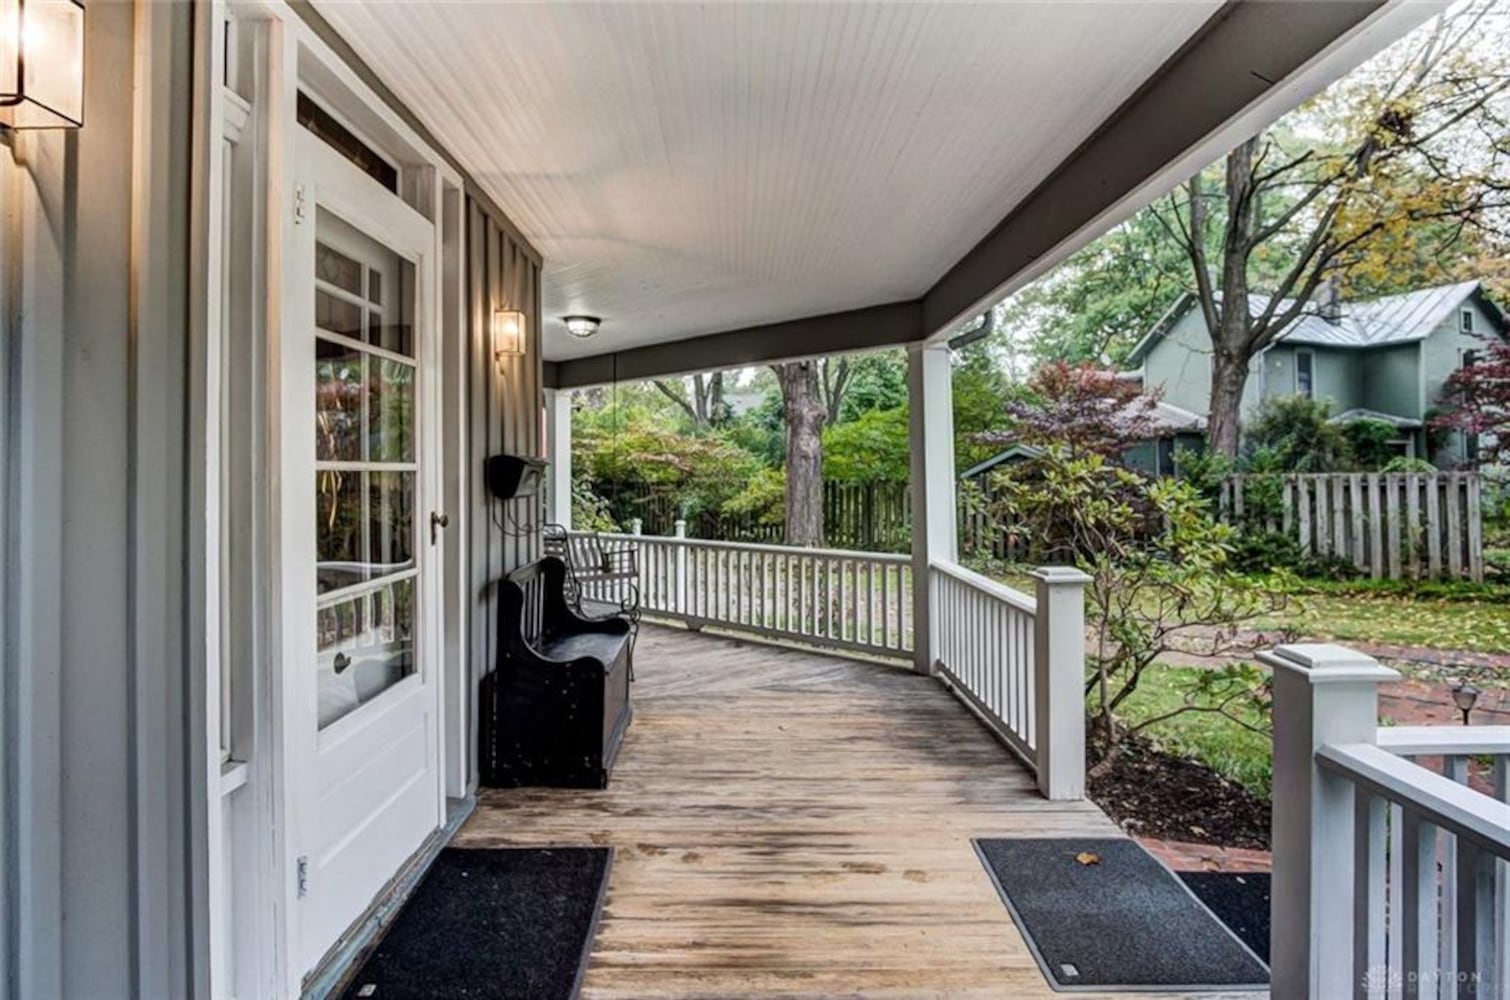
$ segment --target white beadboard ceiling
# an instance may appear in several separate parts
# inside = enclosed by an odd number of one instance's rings
[[[1213,14],[1221,0],[964,4],[531,4],[317,0],[316,7],[544,253],[545,356],[555,360],[917,297],[1043,180]],[[580,311],[604,317],[601,333],[586,342],[568,336],[558,317]]]

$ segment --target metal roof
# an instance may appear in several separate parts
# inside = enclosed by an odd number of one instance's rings
[[[1279,339],[1288,342],[1359,348],[1422,340],[1444,321],[1450,318],[1462,302],[1480,290],[1482,284],[1476,280],[1427,288],[1370,300],[1342,302],[1340,322],[1334,323],[1318,315],[1307,314],[1296,321]],[[1255,301],[1254,309],[1263,308]]]
[[[1312,311],[1301,315],[1277,338],[1278,342],[1355,349],[1414,342],[1424,339],[1468,299],[1475,298],[1484,306],[1501,332],[1506,328],[1504,314],[1483,295],[1482,282],[1474,280],[1431,287],[1374,299],[1341,302],[1339,319],[1332,321]],[[1139,364],[1150,349],[1195,303],[1195,297],[1188,292],[1183,294],[1129,354],[1129,364]],[[1253,292],[1250,296],[1250,313],[1257,315],[1267,308],[1270,297]]]

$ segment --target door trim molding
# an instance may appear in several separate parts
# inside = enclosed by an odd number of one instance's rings
[[[431,834],[422,846],[389,881],[361,917],[335,943],[303,981],[303,1000],[320,1000],[340,994],[373,945],[377,943],[427,873],[442,849],[449,843],[476,807],[475,797],[468,796],[451,809],[444,824]]]

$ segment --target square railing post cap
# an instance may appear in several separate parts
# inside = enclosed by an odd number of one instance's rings
[[[1319,683],[1361,681],[1387,682],[1399,679],[1401,675],[1365,653],[1337,644],[1303,643],[1277,646],[1274,650],[1259,653],[1257,659],[1277,672],[1282,670],[1302,676],[1314,684]]]

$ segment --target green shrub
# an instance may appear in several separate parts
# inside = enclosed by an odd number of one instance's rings
[[[1384,464],[1379,471],[1392,474],[1428,474],[1438,472],[1437,468],[1430,462],[1420,458],[1396,456]]]
[[[1203,497],[1213,509],[1218,500],[1222,484],[1234,471],[1234,462],[1222,453],[1210,450],[1202,451],[1181,447],[1176,450],[1174,461],[1177,478],[1189,482],[1199,495]]]
[[[1346,425],[1344,433],[1353,466],[1364,471],[1380,470],[1396,458],[1392,444],[1399,436],[1399,431],[1391,423],[1373,419],[1360,419]]]
[[[1348,470],[1352,462],[1348,439],[1343,427],[1331,422],[1330,403],[1297,395],[1270,399],[1262,405],[1256,418],[1247,429],[1245,442],[1250,454],[1270,451],[1272,466],[1286,472],[1317,473]]]
[[[1234,542],[1231,563],[1236,570],[1247,574],[1260,573],[1287,572],[1304,579],[1336,581],[1356,579],[1362,572],[1350,561],[1333,555],[1305,554],[1297,540],[1290,534],[1254,530],[1243,532]]]
[[[1021,533],[1032,547],[1056,560],[1073,562],[1092,577],[1086,592],[1086,612],[1092,638],[1088,651],[1087,706],[1107,761],[1126,734],[1189,712],[1224,716],[1234,724],[1251,730],[1253,713],[1266,714],[1264,677],[1253,668],[1215,671],[1184,691],[1179,707],[1152,719],[1124,719],[1123,707],[1150,669],[1171,652],[1195,649],[1213,658],[1251,652],[1253,642],[1243,626],[1284,607],[1284,587],[1270,587],[1237,572],[1230,562],[1235,530],[1212,519],[1209,507],[1191,482],[1169,479],[1149,479],[1093,453],[1075,458],[1062,448],[1050,448],[1040,457],[994,476],[991,511],[999,526]]]

